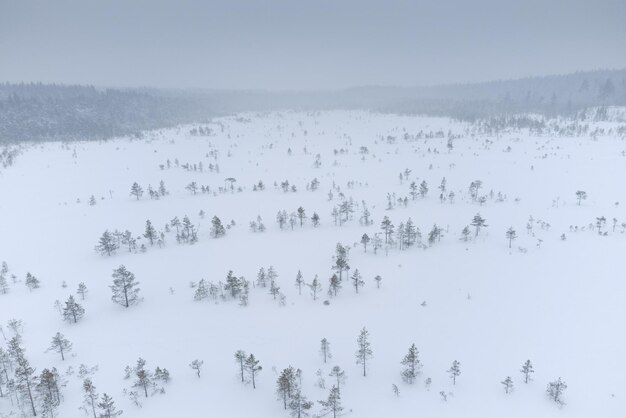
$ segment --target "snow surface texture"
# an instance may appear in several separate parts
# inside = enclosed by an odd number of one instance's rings
[[[348,378],[340,394],[345,413],[355,417],[623,417],[626,413],[626,382],[623,371],[626,282],[620,264],[626,245],[623,233],[626,167],[624,138],[608,131],[618,123],[599,123],[605,134],[557,137],[516,131],[494,135],[472,134],[472,126],[444,119],[347,112],[308,113],[284,112],[222,118],[203,125],[212,128],[211,136],[190,136],[191,126],[146,133],[143,139],[124,138],[100,143],[49,143],[30,147],[18,156],[14,166],[0,171],[2,235],[0,255],[17,279],[6,295],[0,294],[0,323],[7,340],[14,335],[6,323],[13,318],[23,320],[23,347],[36,372],[55,366],[63,375],[69,366],[99,366],[91,377],[99,393],[109,393],[126,417],[289,417],[275,393],[277,374],[290,365],[303,370],[302,390],[311,401],[326,399],[333,380],[327,375],[334,364],[343,367]],[[199,227],[199,241],[192,245],[176,243],[174,232],[167,234],[164,248],[148,246],[146,253],[120,250],[114,256],[101,256],[93,250],[104,230],[127,229],[140,236],[148,218],[159,231],[173,218],[186,215]],[[248,307],[229,300],[195,302],[190,282],[224,280],[229,270],[254,282],[259,268],[275,267],[287,306],[280,306],[265,289],[251,287]],[[144,399],[140,409],[122,391],[133,383],[123,378],[125,365],[134,365],[138,357],[145,358],[149,368],[166,367],[173,377],[163,393]],[[411,217],[423,234],[424,248],[363,250],[361,235],[378,233],[384,215],[397,226]],[[357,295],[347,280],[336,298],[326,295],[336,246],[339,242],[350,246],[350,274],[358,267],[366,283]],[[112,270],[123,264],[137,276],[144,301],[127,309],[111,301]],[[372,214],[373,226],[359,224],[361,208],[355,208],[354,219],[336,227],[330,212],[342,200],[333,183],[359,206],[364,200]],[[81,380],[75,373],[67,378],[58,417],[83,417]],[[239,348],[255,355],[263,366],[255,388],[240,382],[233,355]],[[413,386],[402,382],[400,362],[413,342],[419,349],[423,369]],[[298,207],[320,214],[321,224],[315,229],[310,221],[280,230],[275,220],[277,211],[295,212]],[[366,378],[355,361],[356,339],[363,326],[370,332],[373,354]],[[73,293],[87,312],[77,324],[64,323],[53,303],[64,302]],[[294,282],[299,269],[308,284],[317,273],[324,289],[316,302],[305,288],[300,296]],[[64,362],[57,353],[46,351],[55,332],[62,332],[74,345]],[[546,396],[546,385],[561,376],[568,384],[562,408]],[[479,212],[489,224],[467,242],[460,241],[461,231]],[[237,223],[217,240],[209,235],[212,216]],[[429,194],[413,200],[409,193],[410,182],[428,182]],[[468,187],[472,181],[482,180],[483,205],[470,199]],[[148,184],[156,189],[162,179],[170,193],[156,201],[147,196]],[[442,240],[428,247],[427,236],[434,223],[445,229]],[[528,358],[534,365],[533,381],[525,385],[519,369]],[[438,187],[443,176],[456,198],[441,203]],[[324,364],[318,350],[323,337],[331,343],[332,360]],[[194,195],[184,188],[191,182],[210,186],[211,192]],[[27,271],[41,280],[41,287],[30,292],[24,283]],[[248,223],[260,215],[268,231],[251,233]],[[462,364],[455,386],[446,371],[455,359]],[[0,417],[17,411],[6,396],[0,399]],[[174,166],[176,157],[181,164],[203,162],[203,173]],[[146,192],[139,201],[129,194],[131,183],[138,182]],[[387,193],[409,200],[387,211]],[[205,360],[200,379],[188,365],[193,359]],[[512,225],[518,236],[510,250],[504,233]],[[599,235],[594,225],[597,217],[606,216],[605,235]],[[501,382],[511,375],[516,389],[507,395]],[[75,293],[80,281],[90,290],[84,302]],[[229,176],[235,178],[234,191],[219,191]],[[316,386],[318,368],[326,377],[326,390]],[[305,185],[317,177],[320,190],[307,192]],[[446,147],[448,132],[458,136],[450,153]],[[283,192],[280,184],[287,179],[298,191]],[[585,190],[589,197],[577,205],[576,190]],[[263,192],[251,189],[261,179],[267,187]],[[220,173],[208,172],[210,163],[219,164]],[[401,182],[398,174],[408,168],[412,172]],[[377,274],[384,278],[379,289],[373,280]],[[418,134],[442,131],[431,139]],[[530,215],[534,219],[531,233],[526,228]],[[320,155],[321,167],[314,167],[316,153]],[[173,167],[160,169],[170,159]],[[619,220],[613,233],[612,218]]]

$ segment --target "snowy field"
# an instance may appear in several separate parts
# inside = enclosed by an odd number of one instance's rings
[[[82,411],[84,378],[91,379],[99,395],[109,394],[124,417],[290,417],[276,391],[279,373],[290,365],[303,371],[299,391],[315,404],[306,413],[320,416],[335,379],[328,374],[337,364],[348,377],[340,387],[342,415],[357,417],[622,417],[626,415],[626,382],[624,378],[626,283],[620,264],[626,251],[625,129],[617,123],[593,123],[580,135],[504,130],[488,134],[471,125],[445,119],[348,112],[307,113],[245,114],[108,142],[49,143],[25,148],[12,167],[0,170],[0,260],[7,263],[7,294],[0,294],[1,339],[4,349],[16,331],[36,377],[46,368],[57,368],[63,398],[53,416],[63,417],[93,416],[92,410]],[[127,308],[111,301],[112,272],[122,264],[137,277],[142,301]],[[247,307],[242,291],[194,300],[200,282],[225,283],[228,271],[250,283]],[[147,397],[134,386],[135,376],[125,379],[125,366],[134,366],[141,356],[152,373],[157,366],[169,370],[170,382],[154,380]],[[6,380],[14,377],[8,364],[0,401],[0,417],[32,416],[30,401],[9,390]],[[126,244],[109,257],[93,250],[104,231],[129,231],[140,240],[130,253]],[[254,354],[262,368],[253,384],[242,383],[234,353],[239,350]],[[336,297],[328,294],[338,243],[349,247],[348,265]],[[420,373],[412,384],[403,381],[401,362],[413,342],[419,350]],[[196,243],[177,242],[173,218],[187,216],[198,230]],[[365,326],[373,352],[364,378],[362,364],[356,364],[357,338]],[[60,312],[71,294],[86,310],[78,323],[65,322]],[[272,267],[278,272],[276,297],[256,283],[259,269]],[[421,240],[404,247],[396,231],[410,218],[421,233]],[[48,346],[58,331],[74,345],[64,360]],[[545,388],[560,377],[567,383],[561,406],[549,398]],[[147,219],[164,238],[163,246],[142,237]],[[381,224],[386,215],[394,226],[393,245],[385,245]],[[210,235],[214,215],[226,226],[224,237]],[[332,357],[325,364],[319,351],[322,337],[328,340]],[[528,385],[519,369],[530,359],[535,370]],[[365,282],[357,293],[350,278],[357,268]],[[302,227],[298,217],[292,229],[288,219],[301,206],[305,211]],[[317,274],[322,289],[314,301],[309,285]],[[157,191],[162,180],[168,193],[151,200],[147,187]],[[253,233],[249,224],[260,216],[267,230]],[[461,367],[455,385],[448,371],[456,359]],[[195,358],[204,361],[200,377],[188,366]],[[478,212],[487,224],[477,233],[472,221]],[[26,287],[27,272],[39,279],[39,289]],[[134,181],[144,189],[140,200],[129,194]],[[508,395],[502,382],[510,375],[515,389]],[[33,399],[39,417],[42,413],[43,394]],[[89,290],[84,300],[76,292],[81,281]],[[277,222],[277,212],[288,213],[283,230]],[[511,226],[517,232],[510,249],[506,234]],[[428,242],[435,223],[443,236]],[[300,293],[295,281],[299,270],[305,283]],[[343,206],[349,213],[333,216],[333,208]],[[361,219],[365,207],[370,213],[371,225]],[[473,197],[469,184],[483,182]],[[383,242],[374,254],[375,233]],[[128,394],[138,390],[139,407]],[[365,252],[361,239],[365,233],[370,239]],[[187,186],[193,181],[199,186],[195,195]],[[321,218],[316,228],[311,221],[314,212]],[[587,193],[579,206],[576,191]],[[262,180],[265,190],[252,190]],[[420,195],[422,181],[429,190]],[[445,176],[443,199],[439,188]],[[468,225],[467,242],[461,232]],[[321,389],[318,371],[326,382]]]

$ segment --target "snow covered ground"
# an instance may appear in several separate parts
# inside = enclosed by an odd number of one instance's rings
[[[9,293],[0,295],[0,322],[6,341],[13,337],[8,320],[23,320],[22,342],[31,365],[40,371],[55,366],[67,381],[56,417],[82,417],[83,394],[79,366],[99,367],[90,377],[99,392],[111,395],[124,417],[289,417],[275,393],[278,373],[290,365],[302,370],[302,393],[312,401],[326,399],[332,383],[330,368],[339,364],[348,377],[340,392],[345,414],[356,417],[623,417],[626,413],[626,381],[622,370],[626,343],[626,282],[621,264],[626,249],[625,214],[626,142],[616,131],[619,122],[596,124],[605,131],[575,136],[538,135],[514,130],[487,135],[475,132],[473,126],[448,119],[340,112],[247,114],[210,121],[211,136],[190,135],[191,126],[146,133],[143,139],[124,138],[100,143],[49,143],[26,148],[13,166],[0,171],[0,259],[9,265]],[[200,228],[197,244],[177,244],[174,232],[166,233],[162,249],[141,239],[148,251],[130,253],[123,248],[108,257],[93,250],[104,230],[128,230],[140,237],[147,219],[161,232],[173,218],[187,216]],[[410,217],[422,233],[423,246],[365,251],[360,242],[364,232],[373,239],[386,215],[396,227]],[[134,365],[141,356],[150,368],[165,367],[172,373],[163,393],[148,397],[138,408],[123,391],[132,389],[133,379],[124,379],[124,367]],[[198,281],[224,281],[229,270],[250,280],[249,306],[240,306],[239,300],[193,301]],[[350,275],[358,268],[366,284],[357,294],[347,279],[336,298],[327,294],[337,242],[349,246]],[[111,301],[112,271],[123,264],[137,276],[143,301],[127,309]],[[241,382],[233,354],[240,349],[255,355],[262,366],[255,389]],[[260,268],[274,266],[286,304],[282,307],[265,288],[252,287]],[[402,360],[412,342],[418,347],[423,368],[413,385],[401,381]],[[356,339],[363,326],[370,332],[373,353],[366,378],[355,361]],[[64,322],[53,302],[65,302],[73,293],[86,311],[77,324]],[[301,205],[307,213],[306,223],[281,230],[276,222],[277,211],[295,212]],[[73,342],[73,349],[64,362],[56,352],[45,352],[57,331]],[[338,227],[330,212],[343,200],[354,200],[353,219]],[[546,385],[560,377],[568,384],[562,408],[546,396]],[[300,296],[294,280],[299,269],[308,284],[317,274],[324,288],[316,301],[305,286]],[[489,226],[465,243],[460,234],[478,212]],[[213,216],[234,224],[221,239],[209,236]],[[22,416],[7,395],[0,399],[0,416]],[[155,200],[146,195],[149,184],[156,189],[162,179],[170,194]],[[414,199],[409,193],[411,182],[427,182],[429,193]],[[328,338],[333,358],[325,365],[319,353],[320,339]],[[528,358],[534,365],[533,381],[525,385],[520,369]],[[470,198],[469,185],[482,180],[483,204]],[[438,188],[444,176],[455,199],[440,201]],[[461,373],[454,386],[447,372],[454,360],[461,362]],[[441,240],[429,246],[428,235],[435,223],[444,230]],[[30,291],[24,284],[27,271],[39,278],[41,287]],[[210,187],[210,192],[193,194],[185,187],[193,181]],[[267,231],[251,233],[249,223],[260,215]],[[188,365],[196,358],[205,361],[200,379]],[[141,200],[128,194],[134,181],[145,189]],[[372,225],[359,223],[364,202],[371,213]],[[518,232],[510,250],[504,233],[512,226]],[[89,292],[84,302],[75,292],[80,281],[85,283]],[[516,390],[507,395],[501,382],[510,375]],[[186,170],[179,165],[201,163],[204,171]],[[317,386],[317,369],[326,377],[326,389]],[[317,177],[320,190],[310,192],[306,186]],[[605,216],[606,222],[598,235],[595,218]],[[321,217],[319,228],[310,224],[313,211]],[[589,197],[578,205],[576,191],[585,191]],[[286,180],[297,190],[284,192],[280,184]],[[384,278],[379,289],[373,279],[377,274]],[[319,415],[321,407],[317,402],[309,412]],[[252,191],[260,179],[267,189]],[[209,164],[219,164],[219,173],[209,171]],[[394,195],[392,208],[388,210],[388,194]],[[447,147],[449,135],[454,136],[451,152]],[[226,178],[235,178],[232,192]]]

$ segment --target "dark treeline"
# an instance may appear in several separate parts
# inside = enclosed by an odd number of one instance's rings
[[[562,75],[480,83],[424,87],[362,87],[333,91],[286,91],[282,92],[258,91],[133,89],[101,89],[90,86],[53,85],[37,83],[25,84],[0,84],[0,143],[53,140],[83,140],[104,139],[120,135],[133,135],[145,130],[172,126],[177,124],[203,121],[209,118],[243,111],[356,109],[398,113],[446,116],[469,121],[527,113],[535,113],[546,116],[572,116],[589,107],[626,106],[626,70],[601,70]],[[596,112],[596,117],[608,116],[608,112]]]

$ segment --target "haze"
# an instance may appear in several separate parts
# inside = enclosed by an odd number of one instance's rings
[[[492,80],[605,68],[626,68],[626,2],[617,0],[584,1],[580,0],[478,0],[412,1],[336,0],[299,1],[295,0],[249,0],[209,1],[121,0],[91,1],[87,0],[21,1],[0,0],[0,81],[34,81],[126,87],[134,86],[239,89],[332,89],[363,85],[425,85]]]

